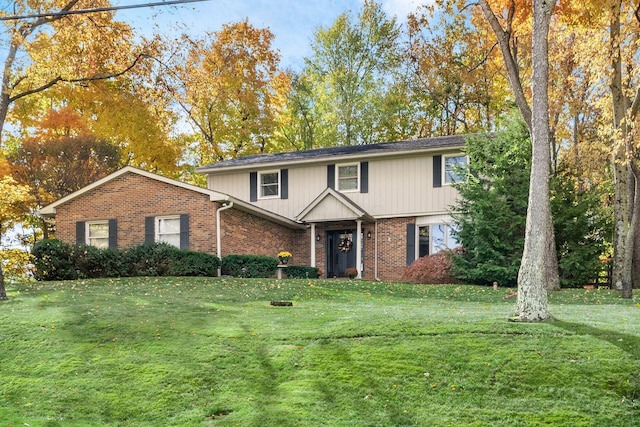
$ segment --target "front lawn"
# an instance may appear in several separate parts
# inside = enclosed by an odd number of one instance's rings
[[[515,302],[507,289],[454,285],[440,286],[375,283],[362,281],[181,278],[127,278],[9,285],[10,301],[0,303],[0,427],[35,426],[466,426],[640,426],[640,298],[623,300],[611,290],[564,290],[550,294],[551,311],[557,320],[541,324],[508,323]],[[294,302],[292,307],[270,306],[272,300]]]

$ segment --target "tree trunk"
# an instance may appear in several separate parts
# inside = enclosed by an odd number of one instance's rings
[[[629,250],[629,232],[631,231],[629,213],[629,178],[630,174],[628,165],[626,140],[627,132],[624,122],[627,107],[622,85],[622,61],[620,49],[620,21],[621,1],[619,0],[612,5],[610,27],[611,59],[612,74],[610,86],[613,110],[613,153],[612,157],[614,177],[614,220],[612,285],[615,290],[631,287],[631,262],[628,258],[632,256]]]
[[[0,262],[0,300],[4,300],[8,299],[6,292],[5,285],[4,274],[2,268],[2,262]]]
[[[550,150],[548,95],[548,36],[552,12],[555,4],[555,0],[533,0],[533,11],[532,55],[533,61],[532,84],[532,164],[523,256],[518,277],[518,294],[515,315],[515,321],[544,321],[551,317],[548,311],[547,289],[550,275],[547,270],[549,259],[549,252],[553,243],[553,233],[551,229],[552,219],[549,196]]]

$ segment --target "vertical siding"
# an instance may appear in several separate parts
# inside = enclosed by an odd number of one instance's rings
[[[368,193],[347,192],[343,193],[370,214],[374,216],[416,215],[445,212],[454,201],[457,193],[451,186],[447,185],[437,188],[433,188],[433,156],[425,155],[387,159],[368,159]],[[289,218],[294,218],[312,202],[327,187],[327,164],[288,166],[288,199],[258,199],[255,205]],[[249,176],[251,171],[245,171],[209,176],[208,183],[210,189],[231,195],[249,202],[250,190]],[[265,170],[273,169],[266,166]]]

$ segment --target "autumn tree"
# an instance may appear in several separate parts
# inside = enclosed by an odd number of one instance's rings
[[[504,68],[494,41],[486,27],[473,25],[477,17],[462,13],[452,2],[443,7],[425,6],[415,13],[410,15],[408,23],[409,47],[408,58],[414,72],[416,90],[420,95],[423,114],[419,119],[425,121],[427,135],[441,135],[464,134],[493,129],[496,123],[507,110],[508,92],[508,84],[505,79]]]
[[[275,127],[275,118],[279,104],[277,91],[286,78],[278,71],[279,55],[272,47],[273,35],[269,30],[256,28],[246,21],[223,25],[220,31],[208,34],[204,39],[197,40],[184,35],[172,45],[181,47],[178,51],[166,51],[162,58],[158,58],[155,81],[166,89],[200,138],[194,149],[198,163],[202,164],[245,155],[267,152]]]
[[[23,141],[8,153],[7,159],[11,165],[11,173],[16,182],[29,189],[30,201],[26,206],[25,214],[34,214],[37,209],[84,187],[116,170],[120,164],[121,154],[118,147],[89,133],[79,116],[68,111],[60,112],[53,111],[40,124],[38,134]],[[48,238],[48,228],[44,220],[38,219],[39,227],[43,230],[44,238]]]
[[[111,5],[107,0],[79,0],[57,1],[35,4],[26,0],[16,0],[12,12],[18,15],[31,15],[35,17],[2,21],[6,28],[5,39],[7,54],[3,67],[2,84],[0,91],[0,136],[11,108],[16,101],[44,91],[61,83],[78,83],[106,79],[121,75],[131,70],[146,55],[142,49],[131,44],[134,39],[130,26],[113,20],[113,12],[67,15],[63,13],[85,7],[102,7]]]
[[[3,197],[0,197],[0,240],[5,232],[12,227],[15,222],[21,217],[23,210],[22,204],[25,202],[28,196],[28,187],[19,185],[9,176],[0,177],[0,193]],[[0,258],[0,300],[6,300],[7,296],[5,286],[5,279],[3,269],[4,260]]]

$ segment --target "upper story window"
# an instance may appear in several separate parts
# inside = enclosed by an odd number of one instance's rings
[[[86,244],[99,248],[103,249],[109,247],[109,223],[107,219],[103,221],[94,221],[86,222],[86,234]]]
[[[173,215],[175,216],[156,217],[155,238],[155,242],[164,242],[176,247],[180,248],[180,238],[181,224],[179,215]]]
[[[259,173],[260,198],[272,198],[279,197],[280,187],[280,180],[279,171],[268,171]]]
[[[355,164],[337,165],[337,189],[340,191],[359,191],[359,163],[353,163]]]
[[[445,184],[451,184],[457,182],[459,182],[465,178],[459,169],[467,166],[467,157],[464,155],[456,155],[454,156],[444,156],[444,180]]]

